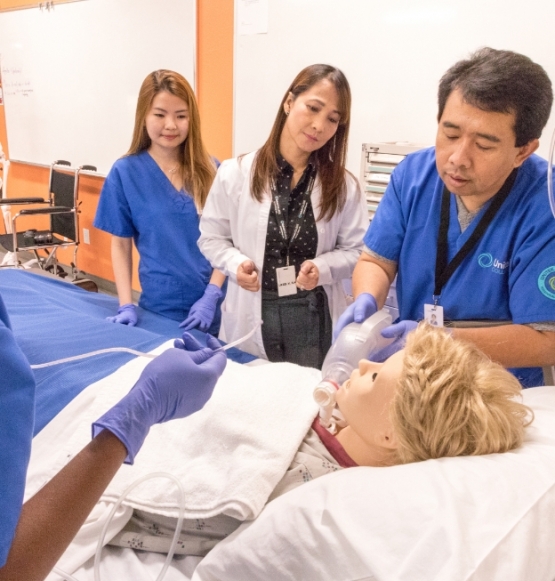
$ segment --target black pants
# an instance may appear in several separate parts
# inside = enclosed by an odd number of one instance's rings
[[[322,287],[317,287],[311,291],[300,291],[294,295],[279,298],[277,292],[267,291],[262,291],[262,335],[264,347],[269,361],[274,362],[286,361],[304,366],[321,369],[324,358],[331,345],[332,333],[332,324],[326,292]]]

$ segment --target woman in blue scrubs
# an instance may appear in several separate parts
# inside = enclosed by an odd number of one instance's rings
[[[112,322],[135,325],[138,317],[132,298],[132,241],[136,245],[139,255],[139,278],[142,290],[138,306],[181,322],[186,329],[197,328],[217,335],[220,322],[220,305],[223,299],[222,286],[225,280],[224,274],[213,270],[198,248],[199,219],[216,171],[214,160],[208,154],[201,139],[199,113],[193,91],[186,79],[177,73],[166,70],[158,70],[148,75],[140,88],[132,144],[127,154],[115,163],[105,181],[93,226],[112,234],[111,255],[120,307]]]

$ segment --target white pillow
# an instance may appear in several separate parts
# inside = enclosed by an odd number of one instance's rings
[[[192,581],[300,580],[305,581],[362,581],[366,580],[425,581],[439,580],[458,581],[554,581],[555,570],[555,386],[524,390],[524,401],[534,409],[536,418],[523,447],[514,452],[476,457],[447,458],[388,468],[352,468],[319,478],[271,502],[254,522],[247,523],[218,545],[197,567]]]

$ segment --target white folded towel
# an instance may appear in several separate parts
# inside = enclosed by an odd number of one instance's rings
[[[147,474],[158,472],[171,473],[181,481],[185,490],[185,518],[206,518],[222,513],[243,520],[253,519],[259,514],[273,489],[285,472],[317,413],[317,407],[312,398],[312,390],[321,377],[320,371],[287,363],[272,363],[251,367],[237,364],[230,361],[211,398],[202,410],[187,418],[153,426],[133,466],[123,465],[104,494],[102,501],[115,501],[130,484]],[[95,396],[83,411],[79,429],[60,451],[61,462],[77,453],[90,440],[90,424],[122,397],[130,388],[147,361],[140,359],[131,362],[95,386]],[[175,517],[178,505],[178,493],[175,485],[165,478],[146,481],[132,491],[123,504],[157,514]]]
[[[183,420],[175,420],[152,428],[133,466],[122,466],[103,497],[104,501],[117,499],[127,486],[143,475],[159,471],[171,473],[181,481],[185,490],[185,518],[205,518],[223,513],[241,520],[253,519],[259,514],[273,489],[283,476],[318,411],[311,394],[321,375],[319,371],[286,363],[279,363],[248,367],[230,361],[210,400],[201,411]],[[153,479],[141,485],[131,492],[126,502],[129,506],[163,515],[174,516],[178,505],[176,487],[167,480]]]

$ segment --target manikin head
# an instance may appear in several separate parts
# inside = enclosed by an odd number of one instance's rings
[[[521,386],[515,377],[502,367],[490,360],[472,344],[454,339],[446,332],[423,323],[408,338],[405,349],[395,354],[382,364],[363,360],[338,392],[336,401],[348,424],[337,436],[356,463],[375,466],[400,464],[441,457],[488,454],[508,451],[522,444],[525,426],[531,422],[532,411],[519,401]]]

